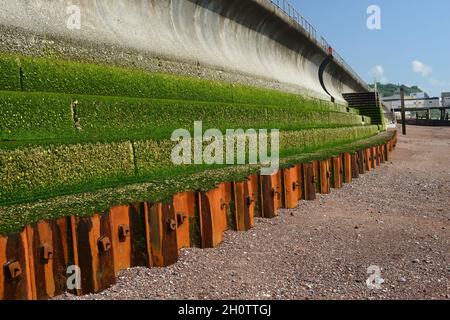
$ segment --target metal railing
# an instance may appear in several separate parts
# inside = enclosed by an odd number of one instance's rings
[[[308,35],[316,41],[317,41],[317,32],[315,28],[304,18],[289,0],[265,0],[274,5],[276,9],[283,13],[304,30],[305,30]]]
[[[312,40],[317,44],[328,54],[332,54],[335,59],[356,79],[368,87],[366,83],[350,66],[328,42],[323,36],[318,37],[317,31],[300,13],[289,0],[265,0],[273,5],[275,9],[279,11],[285,15],[305,31],[310,38]]]

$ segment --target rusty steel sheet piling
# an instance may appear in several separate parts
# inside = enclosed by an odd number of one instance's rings
[[[200,246],[200,230],[199,228],[200,224],[198,212],[197,198],[195,192],[185,192],[174,195],[173,200],[173,205],[175,213],[177,228],[177,243],[178,249],[194,247]]]
[[[301,187],[300,176],[301,172],[299,170],[298,166],[291,166],[293,167],[283,169],[283,174],[284,180],[283,178],[284,186],[283,188],[284,192],[284,208],[288,209],[292,209],[296,208],[301,197]]]
[[[343,172],[342,157],[340,156],[335,156],[334,158],[333,156],[331,160],[332,164],[332,179],[331,186],[336,189],[338,189],[342,188],[343,184]]]
[[[262,213],[262,217],[267,218],[272,218],[278,215],[278,211],[282,206],[282,192],[283,194],[282,185],[282,178],[281,171],[279,171],[271,176],[265,175],[260,176],[261,194]]]
[[[83,294],[100,292],[115,283],[114,260],[111,240],[112,236],[109,213],[103,214],[96,214],[91,217],[76,217],[71,221],[75,223],[74,246],[74,252],[77,248],[77,255],[78,265],[81,271],[81,293]]]
[[[304,198],[304,192],[303,188],[304,184],[303,181],[303,164],[296,164],[295,167],[297,171],[298,183],[297,194],[298,192],[298,200],[303,200]]]
[[[373,169],[376,169],[378,166],[378,157],[377,150],[376,146],[374,146],[371,148],[372,158],[372,165]]]
[[[153,266],[162,267],[168,266],[175,263],[178,259],[177,228],[174,209],[172,204],[162,203],[155,203],[153,204],[148,204],[148,210],[149,232],[151,249],[152,261]]]
[[[141,203],[136,203],[129,206],[130,235],[131,249],[131,266],[150,266],[151,255],[148,254],[151,249],[151,247],[148,247],[147,232],[148,228],[146,223],[148,220],[148,208],[147,203],[143,202],[139,202]],[[126,229],[122,231],[119,225],[119,236],[122,240],[126,235]]]
[[[234,203],[235,211],[236,231],[248,231],[253,227],[254,223],[255,210],[256,206],[257,196],[252,186],[253,181],[251,181],[247,178],[244,182],[234,182]]]
[[[201,248],[213,248],[219,245],[223,240],[223,232],[230,228],[235,229],[234,212],[232,197],[231,183],[222,183],[216,188],[206,192],[199,192],[199,199],[200,222],[201,238]]]
[[[27,227],[27,233],[30,255],[30,270],[33,287],[33,298],[41,300],[51,298],[64,293],[67,289],[67,272],[73,249],[69,249],[70,225],[71,221],[69,216],[52,221],[42,221]]]
[[[319,162],[318,160],[314,160],[313,162],[312,160],[313,166],[313,173],[315,186],[315,190],[316,194],[319,193],[320,193],[320,169]]]
[[[117,275],[119,271],[131,267],[131,235],[129,213],[129,206],[116,206],[111,208],[109,212],[109,218],[111,233],[111,237],[110,239],[113,252],[114,270],[115,275]]]
[[[365,174],[366,170],[366,161],[365,154],[364,150],[360,150],[357,152],[357,156],[358,170],[359,174],[361,175]]]
[[[252,175],[247,178],[248,180],[249,195],[254,199],[253,206],[254,213],[254,217],[262,217],[262,207],[261,198],[260,181],[259,176],[255,175]]]
[[[351,171],[352,179],[356,179],[359,178],[359,170],[358,157],[357,153],[353,153],[352,155],[351,153]]]
[[[7,236],[0,236],[0,300],[30,300],[34,298],[33,291],[33,285],[31,275],[32,273],[30,268],[32,256],[30,253],[26,229],[20,233],[14,234]]]
[[[352,158],[350,153],[344,153],[342,156],[343,160],[344,174],[344,182],[347,183],[351,183],[352,181]]]
[[[386,160],[385,155],[385,145],[383,144],[381,145],[380,146],[380,163],[383,164],[384,164]]]
[[[373,168],[372,149],[370,148],[366,148],[365,151],[366,167],[366,171],[371,171]]]
[[[315,200],[316,198],[316,188],[315,186],[316,182],[314,176],[314,166],[312,162],[305,164],[303,164],[303,180],[302,178],[303,184],[303,199],[310,201],[311,200]]]
[[[319,163],[319,167],[320,187],[320,193],[325,194],[329,194],[331,191],[331,161],[332,160],[329,159],[325,160],[320,160]]]
[[[109,213],[110,217],[111,233],[112,235],[111,242],[113,253],[114,267],[114,271],[117,276],[119,271],[132,267],[139,266],[149,266],[149,259],[146,240],[145,217],[147,213],[147,207],[145,203],[138,203],[133,205],[127,206],[122,205],[111,208]]]
[[[378,144],[377,146],[375,146],[376,159],[377,163],[377,167],[381,166],[381,148]]]
[[[385,160],[386,162],[390,161],[390,155],[392,151],[391,146],[390,148],[390,143],[387,143],[383,146],[385,146]]]

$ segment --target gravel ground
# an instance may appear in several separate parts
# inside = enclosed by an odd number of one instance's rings
[[[257,219],[255,228],[245,233],[227,232],[224,243],[219,248],[206,250],[194,249],[183,250],[178,263],[166,268],[134,268],[122,272],[117,284],[103,293],[81,297],[76,297],[66,294],[57,299],[340,299],[450,299],[450,128],[430,128],[408,127],[408,136],[400,138],[391,162],[371,173],[366,174],[340,190],[333,190],[331,195],[320,195],[316,201],[308,202],[302,201],[296,210],[282,210],[279,217],[271,220]],[[384,280],[379,290],[369,290],[366,284],[367,268],[374,265],[379,266]]]

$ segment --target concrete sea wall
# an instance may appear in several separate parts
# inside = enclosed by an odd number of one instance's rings
[[[28,54],[38,47],[41,55],[56,48],[59,55],[74,57],[76,51],[83,58],[96,57],[96,61],[109,63],[132,58],[132,63],[147,69],[158,69],[162,62],[143,64],[138,61],[153,59],[173,62],[160,70],[176,73],[195,73],[201,77],[218,77],[229,81],[250,82],[255,85],[275,87],[285,91],[295,92],[326,100],[333,96],[337,102],[345,103],[341,93],[364,92],[369,90],[351,71],[338,61],[332,60],[324,70],[322,87],[319,77],[319,68],[328,55],[327,50],[318,41],[266,0],[114,0],[85,0],[76,1],[58,0],[20,0],[14,1],[0,0],[0,27],[2,42],[0,50]],[[72,29],[67,26],[74,13],[72,4],[79,8],[81,29]],[[123,56],[110,57],[119,54]]]

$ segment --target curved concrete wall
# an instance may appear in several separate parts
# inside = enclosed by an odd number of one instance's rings
[[[324,50],[304,32],[285,17],[275,12],[272,6],[263,0],[81,0],[77,1],[55,0],[0,0],[0,25],[51,38],[64,39],[71,42],[78,41],[90,46],[103,44],[132,49],[142,54],[195,64],[199,64],[292,85],[301,93],[327,100],[331,99],[320,84],[318,73],[320,65],[327,56]],[[328,91],[335,97],[337,102],[345,103],[341,93],[367,91],[366,87],[360,83],[345,69],[333,61],[325,70],[324,82]],[[66,25],[68,18],[67,7],[73,3],[81,8],[81,30],[69,30]]]

